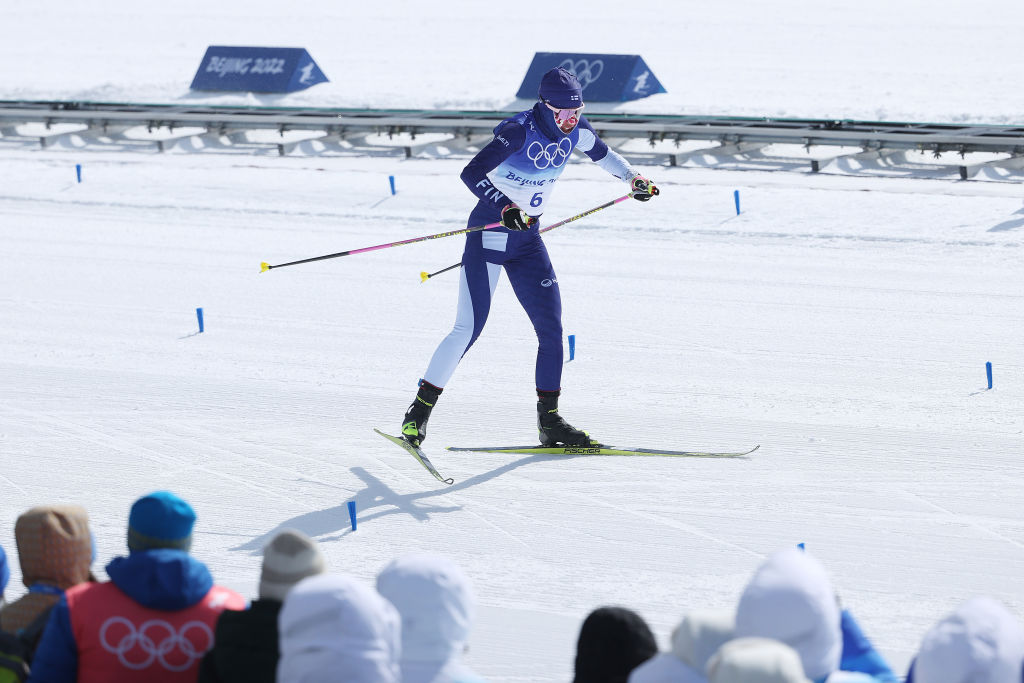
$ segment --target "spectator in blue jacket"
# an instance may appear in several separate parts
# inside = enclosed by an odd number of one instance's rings
[[[1,610],[5,602],[4,592],[10,577],[10,573],[5,552],[0,545],[0,608]]]
[[[189,554],[196,515],[191,506],[173,493],[162,491],[138,498],[130,509],[127,534],[128,556],[115,558],[105,568],[112,581],[82,583],[67,590],[53,609],[32,664],[30,683],[194,683],[202,656],[214,645],[213,630],[218,616],[224,609],[245,609],[245,599],[233,591],[216,585],[207,567]]]

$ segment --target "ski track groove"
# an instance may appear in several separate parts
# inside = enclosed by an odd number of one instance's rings
[[[901,487],[894,489],[909,498],[916,500],[956,521],[964,524],[988,536],[1004,542],[1024,551],[1024,543],[1019,542],[1005,536],[973,520],[968,516],[954,512],[930,500],[922,495],[916,494]]]
[[[59,429],[64,429],[67,435],[93,445],[112,449],[126,456],[140,456],[154,463],[165,467],[170,464],[172,456],[164,455],[151,448],[112,433],[108,433],[96,428],[78,424],[71,421],[36,411],[6,406],[6,408],[24,416],[32,417]],[[158,474],[165,476],[175,476],[191,471],[202,471],[236,483],[243,483],[249,488],[293,503],[297,501],[274,489],[244,481],[228,474],[213,470],[202,464],[193,464],[175,469],[166,469]]]
[[[23,488],[16,483],[8,477],[0,473],[0,479],[6,482],[11,486],[19,491],[22,495],[27,497],[29,495],[26,489]]]
[[[278,453],[282,453],[292,458],[297,458],[323,465],[325,460],[312,456],[308,456],[274,447],[251,443],[238,437],[218,433],[208,428],[180,423],[173,424],[187,434],[189,430],[203,437],[198,443],[211,450],[215,450],[242,460],[243,462],[285,472],[297,478],[318,483],[327,487],[336,488],[351,493],[351,491],[340,486],[296,469],[250,456],[228,447],[215,445],[210,442],[210,437],[225,440],[229,440],[249,448],[257,448]],[[332,467],[336,464],[329,462]]]
[[[559,488],[557,494],[561,496],[571,496],[591,504],[603,507],[656,524],[660,524],[679,531],[685,532],[717,544],[752,556],[759,559],[763,559],[764,555],[725,540],[701,530],[696,527],[655,515],[641,512],[634,509],[610,503],[603,498],[599,498],[580,493],[570,489]]]

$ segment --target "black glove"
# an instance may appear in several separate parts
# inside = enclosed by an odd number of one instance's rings
[[[502,209],[500,222],[505,227],[511,230],[520,231],[529,230],[532,220],[527,213],[514,204],[509,204]]]
[[[632,197],[639,201],[646,202],[653,196],[660,194],[660,190],[649,180],[637,174],[631,181]]]

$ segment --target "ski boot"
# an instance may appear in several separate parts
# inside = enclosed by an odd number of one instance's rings
[[[415,399],[406,411],[403,421],[401,432],[403,438],[415,447],[419,447],[426,436],[426,427],[433,407],[443,390],[421,379],[419,389]]]
[[[545,447],[554,447],[558,445],[573,447],[581,447],[598,445],[596,441],[592,440],[587,433],[568,424],[558,413],[558,399],[560,390],[546,391],[538,390],[538,425],[541,445]]]

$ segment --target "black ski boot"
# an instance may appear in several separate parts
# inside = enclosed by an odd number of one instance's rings
[[[546,391],[538,390],[538,425],[541,445],[547,447],[553,447],[557,445],[572,446],[588,446],[597,445],[586,432],[575,428],[567,423],[558,413],[558,399],[560,391]]]
[[[414,446],[419,447],[426,436],[426,427],[433,407],[443,390],[425,381],[420,380],[420,386],[415,399],[405,413],[401,431],[403,438]]]

